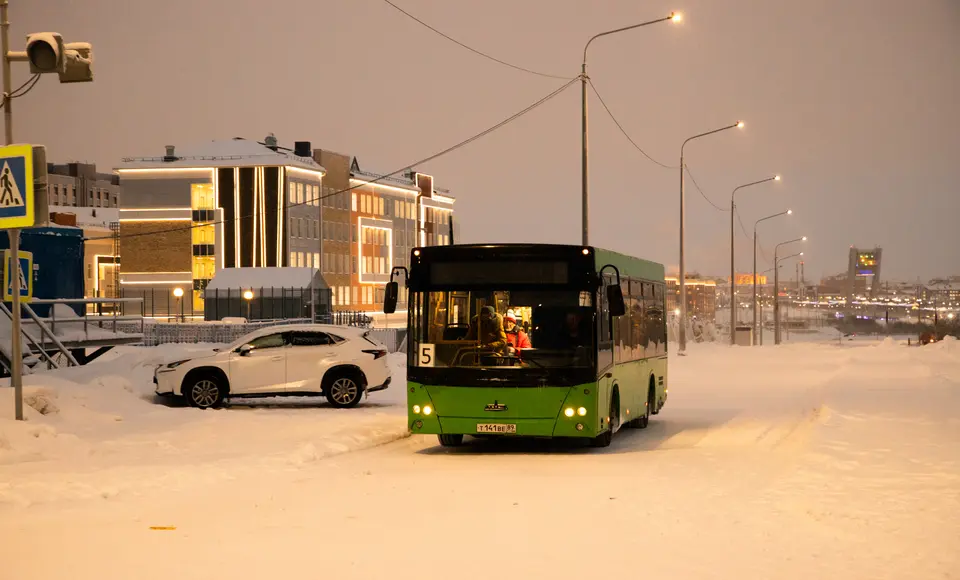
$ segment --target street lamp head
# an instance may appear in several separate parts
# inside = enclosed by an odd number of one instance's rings
[[[252,291],[250,290],[245,290],[243,294],[243,298],[248,301],[253,299],[254,295]]]
[[[807,241],[807,237],[805,236],[804,236],[800,239],[803,241]]]
[[[781,180],[781,176],[780,175],[776,175],[774,178],[775,181],[779,181]]]
[[[804,256],[804,252],[801,252],[800,251],[799,256]]]
[[[674,23],[678,23],[682,21],[682,13],[678,12],[675,12],[671,14],[671,19]]]
[[[792,215],[792,209],[789,209],[786,211],[787,215]]]
[[[738,127],[736,128],[743,128],[744,126],[744,122],[742,121],[738,121],[736,126]]]
[[[179,287],[175,287],[173,291],[174,296],[178,298],[182,297],[184,293],[183,289]]]

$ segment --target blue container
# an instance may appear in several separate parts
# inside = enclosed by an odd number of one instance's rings
[[[30,228],[21,230],[20,250],[33,253],[33,298],[84,298],[84,253],[83,232],[80,228],[55,226]],[[32,307],[39,317],[48,317],[50,305],[36,305]],[[0,250],[9,248],[9,236],[4,232],[0,232]],[[69,306],[79,315],[83,315],[84,309],[82,303]]]

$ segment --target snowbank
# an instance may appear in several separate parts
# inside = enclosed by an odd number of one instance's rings
[[[187,352],[207,351],[215,345],[163,345],[155,348],[119,347],[91,365],[29,375],[24,378],[25,422],[13,421],[13,394],[8,379],[0,383],[0,482],[0,502],[21,505],[82,497],[105,497],[161,486],[177,488],[197,483],[228,479],[257,470],[294,468],[334,454],[385,443],[406,436],[403,401],[404,368],[402,356],[390,355],[394,376],[392,388],[372,394],[355,409],[339,410],[329,407],[323,398],[281,398],[234,402],[228,409],[201,411],[155,397],[151,376],[156,365],[180,358]]]

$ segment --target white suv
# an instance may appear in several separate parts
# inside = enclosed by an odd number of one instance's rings
[[[248,334],[229,346],[195,358],[181,360],[158,366],[153,376],[157,394],[184,396],[192,406],[203,408],[219,407],[227,397],[325,396],[334,407],[352,407],[357,405],[364,394],[386,389],[391,381],[385,346],[369,337],[369,330],[329,325],[298,324],[267,327]]]

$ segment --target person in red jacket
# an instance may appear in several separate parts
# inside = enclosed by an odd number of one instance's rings
[[[526,348],[532,348],[531,342],[528,336],[517,323],[517,319],[513,310],[508,310],[503,320],[504,330],[506,334],[508,344],[512,350],[518,350]]]

